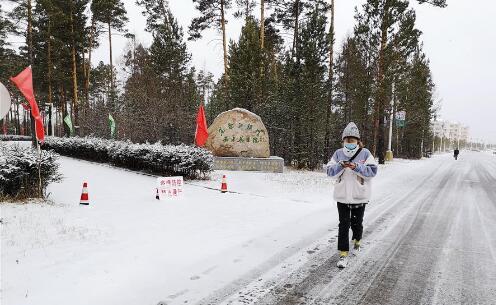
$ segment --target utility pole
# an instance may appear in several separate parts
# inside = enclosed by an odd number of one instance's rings
[[[433,132],[433,136],[432,149],[432,153],[436,152],[435,151],[435,129]]]
[[[440,144],[439,148],[440,152],[444,152],[443,150],[443,146],[444,130],[444,122],[442,122],[441,125],[441,131]]]
[[[391,109],[390,113],[389,132],[388,145],[388,149],[385,157],[386,161],[391,161],[393,160],[392,143],[392,132],[393,128],[394,110],[394,84],[393,82],[392,89]]]
[[[421,145],[420,154],[420,158],[424,157],[423,156],[424,139],[423,137],[424,135],[424,131],[422,131],[422,136]]]
[[[30,66],[34,65],[33,64],[33,45],[32,24],[32,2],[31,0],[27,0],[27,12],[28,16],[27,35],[28,53]],[[36,136],[36,130],[34,118],[32,117],[31,110],[29,110],[29,114],[31,124],[32,140],[32,144],[33,148],[37,148],[38,144]]]
[[[457,147],[455,148],[459,149],[460,145],[460,141],[461,129],[461,124],[458,125],[457,142]]]

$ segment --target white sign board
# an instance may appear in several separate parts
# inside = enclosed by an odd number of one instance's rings
[[[1,83],[0,84],[0,120],[4,118],[8,113],[10,109],[11,105],[11,100],[10,95],[6,87]]]
[[[404,111],[400,111],[396,112],[396,120],[400,121],[404,121],[406,117],[406,112]]]
[[[175,177],[161,177],[157,178],[157,186],[160,200],[169,200],[175,198],[182,198],[183,192],[184,181],[182,176],[177,176]]]

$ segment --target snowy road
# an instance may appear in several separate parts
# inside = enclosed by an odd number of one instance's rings
[[[98,164],[61,157],[61,169],[65,177],[64,182],[48,187],[53,204],[1,204],[1,302],[6,305],[48,305],[69,303],[73,305],[246,304],[496,304],[496,155],[463,152],[458,162],[448,155],[438,155],[430,159],[415,161],[399,160],[381,167],[373,186],[373,198],[366,211],[363,251],[351,259],[349,267],[343,270],[336,269],[337,209],[331,199],[332,183],[322,172],[287,171],[283,174],[240,172],[214,172],[211,181],[195,181],[185,186],[185,199],[172,202],[157,202],[154,197],[155,178]],[[80,206],[78,202],[83,180],[89,182],[90,207]],[[227,174],[229,189],[237,193],[223,194],[211,188],[219,188],[222,174]]]
[[[335,267],[338,257],[336,251],[335,232],[329,233],[329,244],[316,247],[314,257],[299,265],[292,262],[282,263],[289,272],[282,272],[272,277],[261,277],[249,283],[243,283],[238,292],[229,287],[227,295],[221,290],[200,302],[204,304],[368,304],[496,304],[496,159],[491,155],[468,153],[455,163],[448,155],[429,162],[421,175],[409,181],[406,174],[400,182],[409,186],[396,187],[393,181],[390,190],[375,197],[366,214],[363,252],[352,258],[349,268],[340,271]],[[411,175],[419,175],[418,170]]]

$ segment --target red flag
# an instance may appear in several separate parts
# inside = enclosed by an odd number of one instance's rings
[[[38,106],[35,99],[32,78],[32,72],[31,67],[28,67],[15,77],[11,77],[11,81],[15,84],[24,96],[29,103],[31,110],[31,114],[34,120],[35,120],[36,134],[37,139],[42,142],[44,141],[44,130],[42,118],[41,118]]]
[[[197,115],[196,124],[197,122],[195,137],[195,142],[197,146],[203,147],[205,144],[208,138],[208,132],[207,125],[204,108],[203,104],[201,104]]]

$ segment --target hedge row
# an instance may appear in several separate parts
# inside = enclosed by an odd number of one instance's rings
[[[183,176],[187,179],[194,179],[205,178],[207,174],[211,172],[213,168],[213,155],[206,149],[185,145],[163,145],[159,143],[153,144],[135,144],[128,141],[120,141],[110,140],[92,137],[73,137],[67,138],[47,137],[42,147],[43,149],[52,150],[62,155],[82,159],[104,163],[108,163],[118,166],[134,170],[150,172],[156,174],[166,176],[173,176],[178,175]]]
[[[29,136],[13,135],[0,135],[0,141],[31,141],[32,139],[33,138]]]
[[[52,152],[42,151],[40,157],[37,150],[35,150],[30,147],[16,145],[16,144],[8,145],[0,143],[0,201],[13,199],[23,200],[29,198],[33,198],[44,197],[45,191],[49,183],[58,181],[62,178],[58,172],[59,164],[56,162],[58,155]],[[40,189],[39,178],[41,175],[41,188],[42,192],[40,195]],[[40,173],[38,168],[40,163]]]

